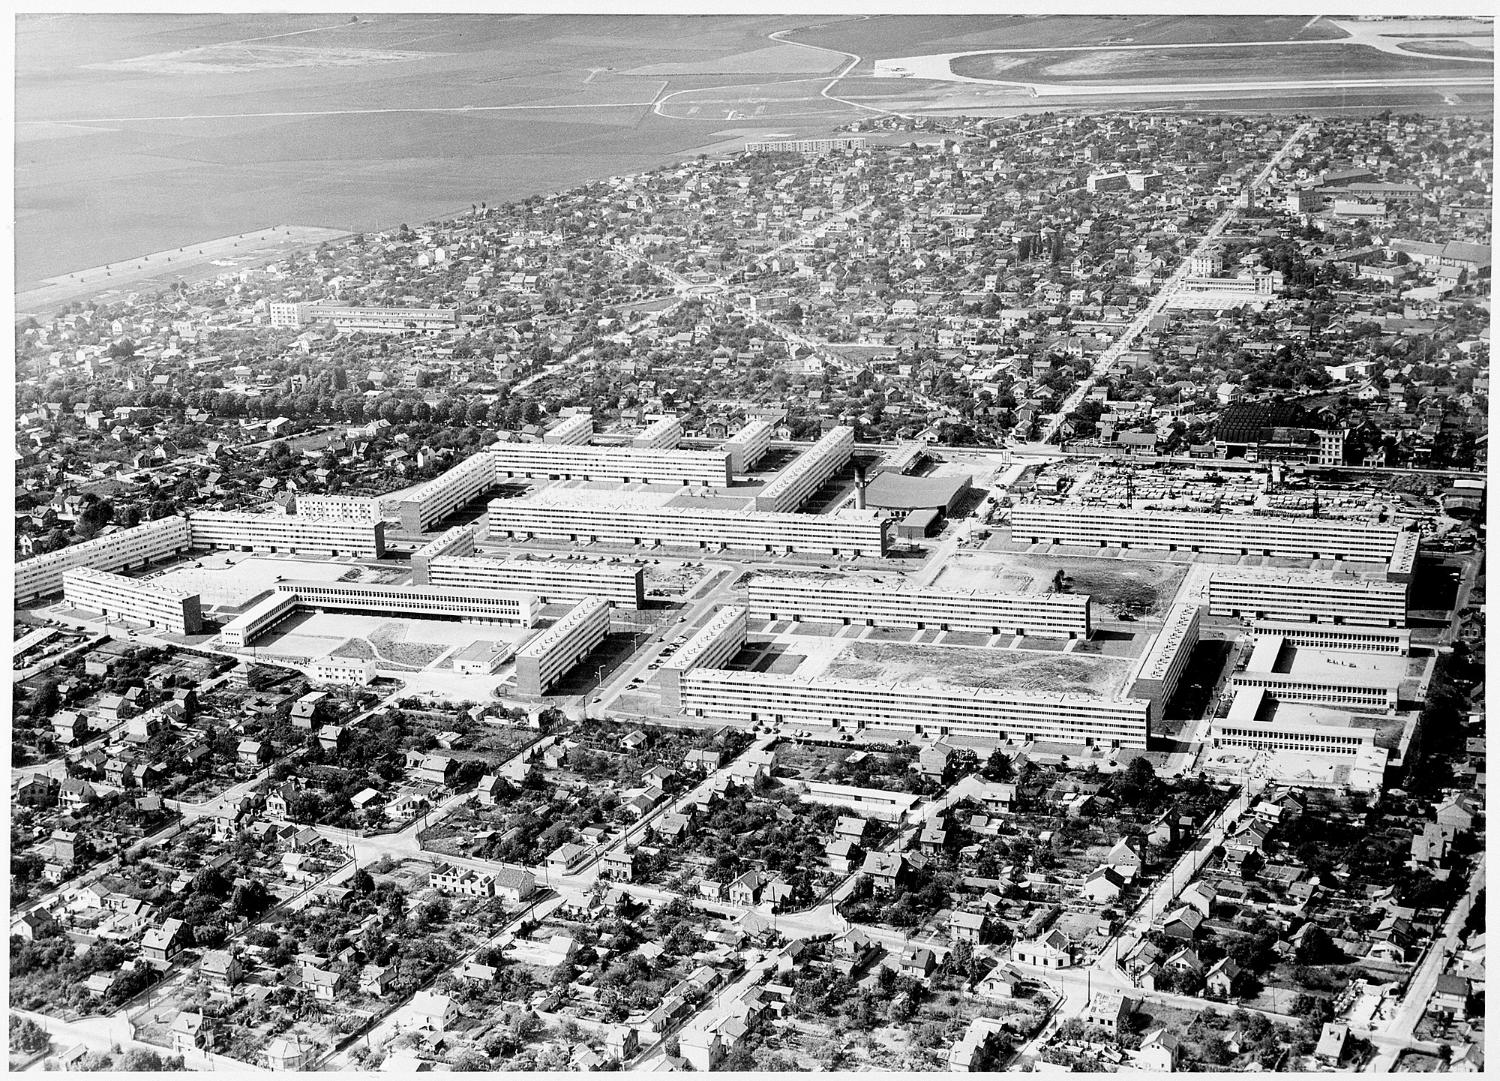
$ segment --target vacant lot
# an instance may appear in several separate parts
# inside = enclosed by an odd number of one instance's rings
[[[1036,693],[1065,693],[1101,697],[1118,691],[1128,674],[1129,662],[1110,658],[1004,650],[979,650],[858,642],[849,644],[825,669],[826,676],[859,681],[893,680],[901,684],[925,688],[956,687]]]

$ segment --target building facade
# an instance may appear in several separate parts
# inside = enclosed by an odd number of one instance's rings
[[[747,600],[750,611],[756,618],[801,620],[970,631],[993,635],[1030,635],[1059,638],[1087,638],[1091,628],[1089,597],[1069,594],[1009,594],[974,591],[941,591],[929,589],[877,589],[866,583],[757,575],[750,583]]]
[[[1136,669],[1129,695],[1133,698],[1145,698],[1152,701],[1158,717],[1175,692],[1200,636],[1200,609],[1197,605],[1181,604],[1170,607],[1160,631],[1151,639]]]
[[[99,612],[108,617],[143,622],[166,632],[181,635],[199,634],[203,628],[199,594],[173,589],[92,568],[75,566],[63,574],[64,601],[71,606]]]
[[[657,682],[661,690],[661,703],[664,710],[679,711],[683,708],[681,680],[684,673],[695,668],[719,668],[733,659],[747,641],[747,609],[743,606],[727,606],[720,609],[659,669]]]
[[[410,560],[413,585],[429,584],[430,565],[433,561],[447,557],[455,558],[468,556],[476,551],[476,528],[470,524],[451,528],[414,552]]]
[[[555,623],[518,649],[515,655],[515,677],[517,694],[538,697],[543,694],[603,641],[608,629],[610,605],[601,598],[588,598],[578,603]]]
[[[1013,540],[1094,547],[1117,547],[1357,561],[1389,565],[1395,555],[1402,531],[1393,526],[1296,517],[1229,514],[1200,514],[1163,511],[1147,514],[1132,510],[1074,505],[1026,504],[1014,507],[1009,520]]]
[[[738,474],[748,471],[763,457],[770,447],[774,427],[766,420],[751,420],[744,425],[719,448],[730,455],[730,472]]]
[[[19,561],[14,567],[15,603],[26,603],[62,591],[64,573],[71,568],[84,567],[107,571],[147,565],[154,561],[185,553],[192,545],[191,532],[186,517],[175,515],[121,530],[61,549]]]
[[[1030,740],[1145,749],[1151,722],[1151,702],[1141,699],[1111,699],[1086,696],[992,693],[956,688],[932,689],[824,678],[811,679],[757,672],[741,672],[696,667],[681,676],[682,712],[691,716],[715,718],[742,724],[831,724],[883,734],[925,737],[968,736],[994,740]]]
[[[675,416],[661,416],[641,432],[632,438],[630,445],[635,448],[644,449],[672,449],[677,447],[683,436],[682,420]]]
[[[558,445],[574,445],[587,444],[594,434],[594,424],[591,414],[581,413],[562,420],[543,434],[543,443]]]
[[[375,498],[337,495],[301,495],[296,498],[295,508],[297,514],[309,517],[363,522],[381,519],[379,500]]]
[[[426,579],[433,584],[456,588],[476,587],[511,590],[534,595],[543,603],[559,601],[574,602],[596,595],[618,606],[639,609],[645,606],[644,566],[636,563],[578,558],[540,559],[521,558],[495,559],[478,556],[443,556],[430,561]]]
[[[402,529],[411,532],[421,532],[494,487],[496,483],[494,464],[486,453],[481,452],[466,459],[414,490],[399,502],[398,511]]]
[[[1207,591],[1210,615],[1261,621],[1400,628],[1407,622],[1408,585],[1398,582],[1369,581],[1345,576],[1326,576],[1311,574],[1290,574],[1267,577],[1224,571],[1211,574]]]
[[[721,451],[693,451],[538,443],[497,443],[487,451],[494,473],[491,484],[510,478],[545,479],[574,479],[611,482],[620,484],[633,482],[708,487],[726,487],[730,484],[729,455]]]
[[[755,506],[758,511],[773,513],[789,513],[797,511],[815,492],[844,468],[852,457],[855,435],[853,428],[841,426],[833,429],[784,469],[755,496]]]
[[[384,556],[384,524],[379,521],[364,521],[294,515],[196,511],[188,516],[191,547],[278,553],[340,555],[371,559]]]
[[[845,511],[828,515],[771,514],[748,511],[699,510],[691,507],[641,504],[615,494],[570,489],[544,491],[527,500],[494,500],[489,504],[488,527],[491,538],[562,540],[575,543],[614,542],[638,546],[667,545],[709,550],[740,549],[770,553],[804,552],[852,557],[884,555],[889,545],[886,521],[873,511]]]

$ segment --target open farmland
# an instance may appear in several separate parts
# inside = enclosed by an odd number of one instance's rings
[[[784,36],[789,40],[852,52],[867,59],[856,71],[868,70],[869,59],[917,51],[945,52],[978,47],[1006,48],[1135,44],[1212,43],[1263,40],[1338,39],[1345,34],[1329,21],[1299,16],[1221,16],[1186,19],[1170,15],[1086,15],[1082,16],[972,15],[938,19],[922,15],[905,15],[863,20],[855,16],[819,19],[819,25],[800,28]]]
[[[864,682],[887,681],[914,688],[929,689],[952,687],[1032,693],[1062,693],[1103,697],[1122,692],[1131,663],[1124,659],[1011,650],[971,650],[959,648],[853,642],[830,661],[823,674],[829,677]]]
[[[1284,79],[1290,71],[1337,71],[1342,78],[1353,79],[1393,76],[1420,77],[1466,77],[1474,74],[1469,65],[1447,64],[1438,59],[1402,55],[1365,46],[1332,43],[1277,46],[1235,46],[1183,49],[1107,49],[1088,51],[976,54],[951,61],[953,73],[967,77],[1018,82],[1100,84],[1135,81],[1158,83],[1170,80],[1252,81]]]

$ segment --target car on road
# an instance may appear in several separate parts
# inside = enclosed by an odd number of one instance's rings
[[[660,663],[653,662],[647,666],[648,670],[655,670],[661,667]]]

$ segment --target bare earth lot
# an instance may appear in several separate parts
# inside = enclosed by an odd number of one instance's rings
[[[1114,692],[1124,683],[1130,663],[1112,658],[999,650],[971,650],[861,642],[850,643],[828,666],[824,673],[829,677],[862,681],[893,680],[902,684],[926,688],[948,686],[1036,693],[1061,693],[1103,696]]]

